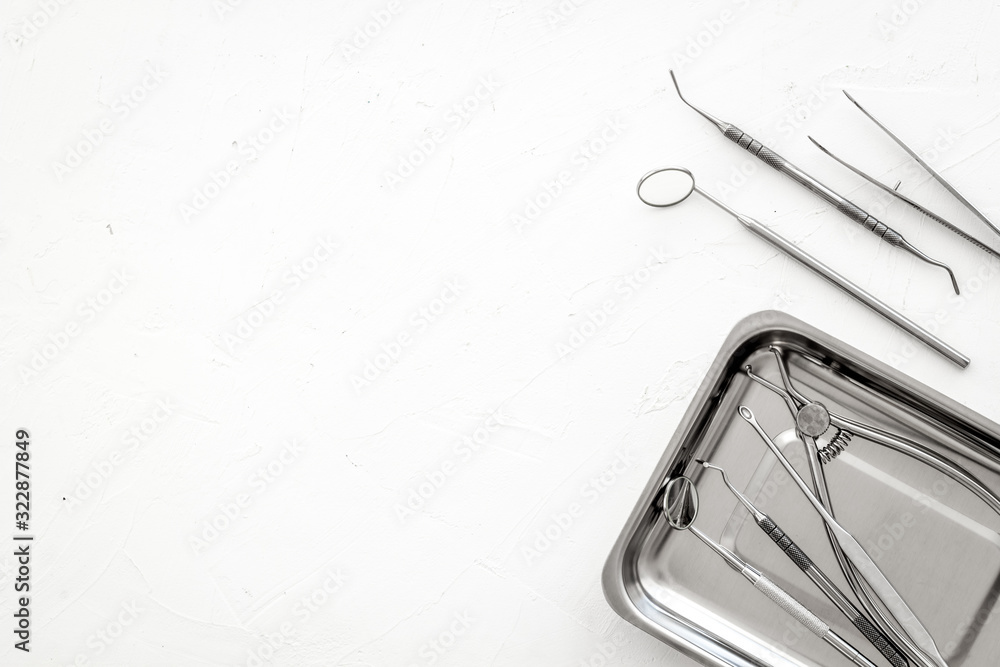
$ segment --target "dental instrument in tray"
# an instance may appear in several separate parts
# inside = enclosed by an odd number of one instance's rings
[[[942,262],[931,258],[911,244],[901,235],[844,197],[835,192],[732,124],[723,121],[694,106],[683,97],[672,69],[670,74],[678,94],[683,103],[711,122],[729,139],[776,170],[788,176],[825,200],[850,219],[864,227],[891,245],[905,250],[926,263],[942,268],[948,272],[955,293],[959,294],[960,290],[957,279],[952,269]]]
[[[845,418],[829,410],[821,402],[810,399],[797,390],[792,383],[783,350],[772,344],[768,349],[774,356],[783,387],[778,386],[755,374],[749,365],[743,370],[751,380],[773,392],[783,399],[791,414],[797,435],[805,445],[812,483],[818,499],[833,514],[833,509],[823,467],[832,462],[844,451],[856,435],[911,457],[954,479],[979,498],[991,509],[1000,516],[1000,498],[967,470],[957,463],[908,438],[856,420]],[[845,555],[832,532],[828,530],[828,537],[841,568],[850,586],[876,626],[893,638],[912,657],[920,658],[918,650],[907,637],[899,633],[875,602],[871,593]],[[967,455],[977,463],[995,472],[1000,472],[997,462],[987,456],[977,455],[970,451]],[[826,434],[832,427],[834,433],[821,448],[817,439]]]
[[[759,527],[850,621],[894,667],[907,667],[909,661],[898,649],[850,600],[840,589],[778,525],[774,520],[751,503],[730,481],[724,469],[703,460],[695,459],[702,467],[720,472],[724,483],[737,499],[750,513]]]
[[[841,526],[825,506],[808,486],[771,438],[758,423],[752,411],[746,405],[739,405],[738,414],[751,425],[823,520],[828,530],[861,577],[866,582],[909,637],[932,662],[939,667],[948,667],[933,638],[905,601],[850,532]]]
[[[697,488],[689,478],[679,475],[668,482],[661,497],[661,511],[671,527],[680,531],[689,531],[719,556],[734,570],[742,575],[760,592],[798,621],[811,632],[825,641],[856,665],[863,667],[876,667],[873,663],[830,628],[827,624],[757,569],[725,547],[714,541],[693,525],[698,513],[699,504]]]
[[[879,665],[940,666],[942,659],[954,667],[995,667],[1000,643],[1000,625],[994,622],[963,623],[962,619],[995,619],[1000,592],[1000,536],[993,499],[1000,490],[1000,425],[820,330],[781,312],[768,311],[751,315],[737,325],[720,350],[639,498],[606,562],[602,582],[608,602],[622,617],[703,665],[829,667],[844,661],[819,642],[788,642],[786,622],[761,595],[741,594],[727,568],[660,517],[665,484],[680,474],[695,480],[704,499],[696,525],[727,549],[764,572]],[[818,519],[815,501],[861,544],[899,593],[873,589],[839,543],[834,529]],[[748,429],[739,406],[750,406],[768,438],[793,465],[816,499],[805,503],[791,474]],[[800,571],[805,556],[826,574],[854,607],[827,598]],[[899,655],[876,654],[854,624],[862,613]],[[738,490],[762,516],[740,501],[708,502],[709,488],[713,496]],[[701,460],[726,469],[729,491],[721,488],[725,480],[692,463]],[[773,540],[795,558],[792,567],[766,543]],[[911,612],[883,607],[900,594]],[[899,627],[893,614],[904,621],[915,612],[909,628]],[[921,518],[906,522],[918,503]],[[969,491],[984,486],[986,499]],[[969,486],[955,484],[941,469]],[[771,538],[761,540],[761,527]],[[924,631],[912,627],[917,618]]]

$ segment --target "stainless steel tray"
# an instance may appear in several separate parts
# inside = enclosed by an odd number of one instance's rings
[[[714,473],[694,464],[693,458],[707,459],[727,469],[732,480],[761,510],[771,515],[842,589],[849,592],[819,517],[751,428],[735,413],[739,404],[747,404],[807,481],[806,450],[797,440],[790,415],[781,398],[750,380],[741,369],[751,363],[755,373],[781,384],[770,344],[784,348],[792,379],[802,392],[825,403],[833,411],[906,436],[964,466],[992,490],[1000,489],[1000,426],[851,347],[785,314],[766,310],[740,322],[725,342],[614,546],[602,574],[607,601],[626,620],[706,665],[838,666],[851,663],[768,601],[692,534],[671,529],[656,507],[660,492],[669,478],[684,473],[696,482],[701,500],[696,526],[758,568],[812,610],[877,665],[889,664],[759,529]],[[993,667],[1000,662],[1000,517],[958,483],[918,461],[856,436],[841,456],[824,467],[838,520],[854,534],[934,637],[950,667]]]

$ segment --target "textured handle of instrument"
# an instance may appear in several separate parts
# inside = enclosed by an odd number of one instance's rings
[[[785,159],[733,125],[728,125],[724,133],[726,137],[766,163],[773,168],[780,171],[786,163]]]
[[[757,523],[768,535],[789,557],[801,570],[806,571],[809,567],[814,566],[812,562],[804,552],[785,534],[769,516],[765,515]]]
[[[756,588],[803,625],[811,632],[822,639],[831,630],[825,623],[765,576],[761,575],[754,585]]]
[[[855,626],[871,643],[889,662],[894,667],[908,667],[908,661],[868,619],[863,616],[858,616],[852,622]]]
[[[836,202],[837,209],[842,213],[893,246],[900,246],[904,240],[900,234],[847,200]],[[776,170],[783,171],[787,163],[785,159],[735,126],[728,124],[723,135]]]
[[[858,223],[884,240],[894,246],[900,246],[903,240],[902,236],[886,225],[867,213],[857,206],[850,202],[845,200],[837,205],[837,209],[846,216]]]

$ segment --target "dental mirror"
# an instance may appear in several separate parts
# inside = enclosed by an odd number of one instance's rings
[[[637,195],[642,202],[652,207],[670,207],[683,201],[695,192],[735,218],[742,226],[780,251],[788,255],[896,325],[909,333],[962,368],[968,366],[970,359],[926,329],[907,318],[877,298],[756,220],[738,212],[708,192],[697,186],[692,173],[683,167],[672,166],[651,171],[641,178],[637,186]]]
[[[686,199],[694,190],[695,186],[694,178],[690,171],[679,167],[670,167],[651,171],[641,178],[637,187],[637,194],[641,201],[653,207],[668,207],[679,203]]]
[[[670,525],[679,530],[686,530],[691,527],[697,516],[699,505],[697,490],[691,480],[687,477],[679,476],[671,480],[667,485],[662,498],[662,509]]]

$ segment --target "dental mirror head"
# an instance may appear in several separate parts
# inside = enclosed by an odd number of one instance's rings
[[[686,530],[690,528],[697,516],[699,504],[697,490],[693,482],[688,477],[680,476],[670,480],[666,487],[661,500],[661,508],[670,525],[674,528],[680,530]]]
[[[679,167],[668,167],[649,172],[641,178],[637,186],[637,195],[643,203],[655,207],[668,207],[680,203],[694,191],[695,183],[692,173],[686,169]]]

